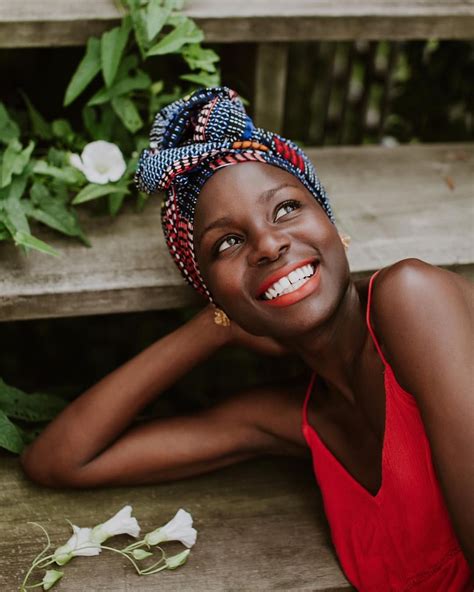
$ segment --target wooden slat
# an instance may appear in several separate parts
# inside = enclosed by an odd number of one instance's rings
[[[289,49],[287,43],[259,43],[257,47],[257,61],[255,75],[255,103],[254,120],[256,125],[263,128],[272,130],[281,135],[285,109],[285,100]]]
[[[444,266],[467,265],[474,262],[473,232],[474,144],[412,145],[393,148],[371,147],[336,147],[307,150],[332,200],[340,230],[352,236],[349,258],[353,272],[368,272],[407,257],[418,257],[431,263]],[[78,208],[83,225],[93,244],[92,249],[38,225],[34,231],[63,254],[59,259],[33,251],[26,256],[11,244],[0,243],[0,320],[55,317],[169,308],[197,302],[197,297],[181,278],[165,247],[160,224],[160,199],[154,197],[147,203],[145,213],[137,214],[129,207],[115,219],[87,215],[87,207]]]
[[[339,568],[331,546],[319,492],[309,462],[285,459],[267,459],[239,465],[208,475],[184,481],[154,486],[77,491],[46,490],[29,483],[20,472],[16,459],[0,454],[0,585],[4,592],[18,590],[23,575],[34,557],[44,547],[44,536],[39,529],[27,524],[29,520],[45,525],[52,537],[53,549],[67,540],[70,530],[65,518],[82,527],[95,525],[128,503],[132,506],[144,534],[168,521],[181,506],[191,512],[198,532],[198,538],[187,565],[175,572],[140,578],[126,561],[111,553],[103,552],[100,558],[76,558],[64,568],[65,577],[57,589],[73,592],[92,590],[103,592],[172,592],[273,591],[298,592],[346,592],[353,590]],[[113,540],[119,546],[125,546],[129,538],[121,537]],[[177,552],[183,548],[177,545],[171,548]]]
[[[474,27],[474,7],[471,0],[347,0],[343,2],[306,0],[236,0],[225,2],[218,0],[189,0],[186,11],[203,28],[208,42],[236,42],[369,39],[471,38]],[[98,35],[117,21],[119,12],[113,0],[0,0],[0,47],[12,47],[81,45],[93,34]]]

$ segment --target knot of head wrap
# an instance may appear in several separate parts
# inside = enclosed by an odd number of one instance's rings
[[[193,237],[194,214],[199,194],[204,184],[215,171],[222,167],[249,161],[256,161],[277,166],[296,176],[320,204],[330,219],[334,220],[327,196],[308,157],[297,145],[275,133],[254,126],[236,91],[225,87],[201,89],[164,107],[156,116],[150,134],[150,147],[141,153],[135,177],[135,181],[139,189],[149,194],[165,191],[166,196],[162,206],[161,217],[165,239],[171,255],[186,281],[212,302],[212,297],[201,276],[195,257]]]

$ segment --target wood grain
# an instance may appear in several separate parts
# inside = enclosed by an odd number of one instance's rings
[[[328,0],[264,0],[223,2],[219,0],[189,0],[185,11],[203,28],[208,42],[237,42],[372,39],[423,39],[430,38],[471,39],[474,28],[474,6],[471,0],[347,0],[343,2]],[[90,35],[98,35],[118,21],[120,13],[114,0],[25,0],[21,1],[0,0],[0,47],[64,46],[84,44]]]
[[[474,263],[474,144],[400,146],[395,148],[355,147],[307,149],[328,192],[335,210],[339,229],[353,237],[348,254],[352,272],[368,272],[408,257],[416,257],[436,265],[461,268]],[[93,244],[92,249],[39,225],[34,227],[35,233],[62,253],[59,259],[32,251],[26,256],[11,244],[0,243],[0,320],[54,317],[172,308],[199,302],[198,298],[181,277],[165,247],[160,221],[160,198],[150,198],[142,214],[135,213],[130,205],[116,219],[88,215],[86,205],[78,208],[83,225]],[[446,180],[452,178],[451,186]]]
[[[83,592],[87,590],[99,592],[177,592],[272,592],[279,590],[287,592],[339,592],[353,590],[340,570],[331,545],[319,491],[314,480],[310,463],[286,459],[265,459],[234,466],[209,475],[174,483],[153,486],[79,491],[49,490],[35,486],[24,478],[15,458],[0,453],[0,589],[6,591],[17,590],[21,579],[33,558],[44,546],[44,537],[39,529],[26,523],[33,520],[46,527],[52,538],[54,548],[68,539],[70,529],[64,518],[81,527],[92,526],[103,521],[126,504],[131,504],[144,534],[168,521],[181,506],[192,513],[199,535],[187,565],[177,571],[141,578],[120,557],[104,552],[100,558],[77,558],[64,568],[64,580],[54,589],[60,592]],[[131,542],[126,536],[115,540],[121,547]],[[179,553],[182,546],[169,547]]]

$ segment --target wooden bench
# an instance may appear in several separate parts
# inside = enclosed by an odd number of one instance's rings
[[[200,537],[187,567],[172,574],[140,579],[117,557],[72,562],[58,590],[108,592],[162,590],[192,592],[279,590],[291,592],[352,590],[340,569],[331,546],[321,502],[309,463],[283,459],[260,459],[187,481],[155,486],[74,492],[44,490],[24,480],[16,459],[4,453],[0,457],[0,589],[15,590],[21,573],[40,548],[42,535],[25,523],[31,519],[46,525],[57,543],[69,536],[64,517],[82,526],[92,525],[129,502],[146,530],[168,519],[180,505],[193,512]],[[334,204],[340,229],[352,236],[349,257],[354,274],[364,274],[405,257],[414,256],[473,276],[473,182],[474,146],[469,144],[399,146],[391,149],[378,146],[307,149]],[[136,214],[129,205],[116,219],[94,217],[79,207],[80,216],[95,251],[39,226],[37,234],[63,254],[59,260],[32,251],[27,257],[10,245],[0,243],[0,321],[174,308],[198,302],[196,295],[185,285],[165,249],[159,222],[159,198],[150,199],[144,214]],[[470,0],[399,0],[388,3],[382,0],[341,2],[300,0],[269,0],[222,2],[215,0],[191,0],[187,10],[213,42],[258,42],[255,123],[278,131],[283,116],[288,42],[310,40],[472,38],[474,9]],[[119,18],[113,0],[53,0],[14,2],[0,0],[0,47],[33,47],[83,44],[89,35],[101,33]],[[261,43],[263,25],[266,43]]]

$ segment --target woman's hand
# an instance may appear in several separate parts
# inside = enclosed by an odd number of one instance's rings
[[[272,356],[278,356],[289,355],[291,352],[286,348],[275,340],[269,337],[256,336],[242,329],[236,322],[231,320],[230,325],[226,326],[221,325],[217,326],[218,332],[222,334],[223,341],[223,345],[231,345],[243,347],[250,349],[262,354]],[[202,313],[211,317],[213,322],[215,309],[214,305],[210,304],[203,309]]]

